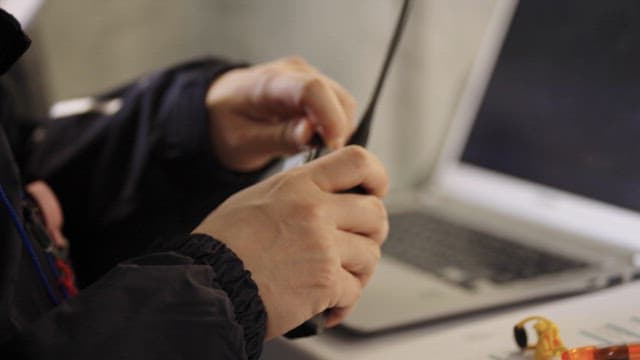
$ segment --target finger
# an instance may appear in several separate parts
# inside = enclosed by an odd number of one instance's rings
[[[359,279],[349,272],[343,269],[339,269],[338,279],[337,296],[334,301],[330,306],[330,308],[339,308],[352,306],[359,300],[362,289],[362,285]]]
[[[264,79],[262,84],[258,86],[254,98],[257,105],[255,109],[285,118],[305,116],[314,124],[328,146],[335,149],[341,146],[345,143],[350,131],[350,122],[335,92],[319,75],[314,73],[292,72],[281,70],[276,73],[272,73]],[[260,116],[256,112],[252,116]]]
[[[317,76],[329,86],[335,93],[349,121],[347,125],[351,126],[348,134],[352,133],[356,126],[356,120],[355,118],[357,105],[355,99],[344,87],[334,80],[320,72],[319,70],[308,63],[302,58],[294,56],[282,59],[278,62],[281,67],[288,69],[294,69],[298,71],[315,74]]]
[[[342,322],[353,310],[355,306],[348,306],[350,307],[333,308],[328,310],[325,314],[326,317],[325,322],[325,327],[330,328],[336,326]]]
[[[253,125],[255,135],[251,140],[251,149],[256,154],[268,155],[272,157],[296,153],[304,149],[306,145],[311,139],[314,133],[313,125],[304,117],[290,120],[285,122],[267,123],[257,123]]]
[[[314,128],[310,121],[305,118],[300,118],[294,121],[290,121],[283,125],[284,130],[280,132],[281,143],[283,147],[283,152],[286,153],[298,152],[304,149],[306,145],[310,142],[314,132]]]
[[[37,203],[41,211],[47,226],[58,228],[62,228],[64,221],[64,217],[62,208],[55,194],[49,185],[45,182],[41,180],[37,180],[26,185],[26,190],[33,198]]]
[[[360,282],[361,287],[363,288],[373,273],[381,256],[380,249],[380,245],[368,238],[363,236],[346,232],[342,232],[337,242],[338,252],[341,262],[342,268],[350,273],[357,278]]]
[[[294,69],[301,72],[312,73],[320,77],[336,94],[350,122],[348,125],[352,126],[350,133],[355,129],[355,118],[357,105],[355,99],[344,87],[334,80],[324,75],[316,68],[311,65],[302,58],[295,56],[279,59],[276,63],[284,68],[289,69]]]
[[[324,77],[325,81],[327,81],[336,94],[346,114],[349,121],[350,129],[349,134],[353,133],[357,125],[356,120],[356,114],[357,104],[355,98],[341,85],[339,83],[328,77]]]
[[[300,101],[301,106],[305,109],[311,121],[318,127],[318,131],[327,146],[333,149],[337,149],[344,146],[353,128],[352,120],[350,119],[337,94],[331,86],[322,77],[314,76],[307,80],[302,91]]]
[[[359,299],[362,289],[362,287],[359,280],[347,271],[341,270],[339,282],[341,286],[339,290],[340,294],[335,304],[325,311],[323,315],[325,316],[325,325],[328,327],[332,327],[340,323],[351,311]]]
[[[388,177],[385,169],[381,162],[372,154],[361,147],[357,146],[349,146],[338,151],[331,153],[312,162],[307,165],[311,172],[312,179],[317,186],[322,190],[328,192],[340,192],[349,190],[361,185],[369,194],[381,197],[385,195],[388,190]]]
[[[331,213],[338,229],[352,233],[359,234],[365,236],[380,246],[387,236],[389,230],[387,211],[381,199],[371,195],[343,194],[335,194],[332,201],[333,209]]]

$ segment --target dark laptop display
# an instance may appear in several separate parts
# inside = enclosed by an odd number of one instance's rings
[[[462,161],[630,209],[640,210],[640,67],[640,0],[603,1],[599,0],[537,0],[521,2],[517,9],[463,155]]]

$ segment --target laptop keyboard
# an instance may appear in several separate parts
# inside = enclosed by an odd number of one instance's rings
[[[457,285],[470,289],[474,288],[482,281],[488,281],[497,284],[505,284],[515,281],[587,267],[587,263],[540,250],[505,239],[465,228],[461,226],[435,218],[424,213],[415,211],[390,215],[390,234],[383,247],[384,253],[404,262],[431,273]]]

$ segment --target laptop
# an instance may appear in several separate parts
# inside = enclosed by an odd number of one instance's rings
[[[640,3],[634,0],[604,2],[597,0],[541,0],[531,1],[499,0],[452,122],[435,170],[426,184],[390,194],[387,200],[391,227],[380,264],[354,312],[342,324],[351,331],[368,334],[420,323],[442,320],[512,305],[597,290],[640,278],[640,128],[640,9]]]

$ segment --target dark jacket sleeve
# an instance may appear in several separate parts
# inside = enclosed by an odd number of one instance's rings
[[[41,178],[47,181],[60,199],[65,216],[65,232],[71,243],[71,255],[81,287],[88,285],[119,262],[142,254],[154,242],[163,237],[169,238],[178,234],[188,233],[211,211],[231,194],[255,182],[258,174],[238,174],[224,169],[213,155],[204,100],[207,89],[216,76],[236,66],[216,59],[204,59],[154,73],[120,89],[96,98],[96,102],[111,105],[98,107],[86,113],[53,120],[34,132],[27,173],[29,179]]]
[[[55,120],[33,133],[35,146],[24,154],[30,164],[26,174],[26,181],[41,177],[50,183],[62,201],[67,217],[67,231],[72,234],[72,247],[86,272],[78,271],[89,285],[74,298],[57,305],[63,296],[56,282],[59,278],[45,237],[36,237],[30,226],[36,223],[33,216],[27,216],[20,176],[3,130],[8,122],[0,121],[0,173],[2,200],[0,221],[0,358],[73,359],[181,359],[185,358],[234,359],[255,359],[259,357],[265,330],[266,315],[255,284],[239,259],[221,243],[205,235],[184,235],[173,238],[172,233],[188,233],[195,222],[232,192],[252,182],[252,177],[228,173],[218,166],[210,150],[204,95],[212,79],[232,66],[212,58],[161,71],[97,99],[112,104],[83,114]],[[12,45],[10,36],[20,32],[18,22],[0,9],[1,47],[5,56]],[[166,237],[154,251],[113,266],[118,259],[138,254],[160,235]],[[14,60],[1,57],[0,73]],[[96,280],[109,266],[113,270]],[[11,33],[2,27],[8,23]],[[0,95],[0,111],[4,99]]]
[[[166,246],[175,250],[158,252],[121,263],[101,279],[84,290],[75,298],[59,306],[13,338],[8,349],[13,358],[56,359],[257,359],[260,355],[265,334],[266,315],[255,285],[237,257],[221,243],[205,235],[192,235],[176,239]]]

